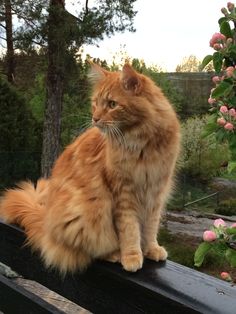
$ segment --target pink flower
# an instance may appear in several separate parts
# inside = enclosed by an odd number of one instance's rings
[[[229,273],[227,272],[221,272],[220,276],[221,276],[222,279],[228,281],[232,281],[232,279]]]
[[[223,113],[227,113],[228,111],[228,110],[227,106],[224,105],[220,107],[220,112]]]
[[[216,42],[213,46],[214,50],[218,51],[222,49],[223,48],[221,44],[217,43]]]
[[[219,76],[214,76],[212,79],[213,83],[217,84],[218,83],[222,80],[221,79]]]
[[[236,223],[233,223],[231,226],[231,228],[236,228]]]
[[[217,218],[214,222],[214,226],[217,227],[224,226],[222,227],[226,226],[226,224],[224,220],[220,218],[218,220]]]
[[[215,232],[207,230],[207,232],[206,230],[203,234],[203,240],[207,242],[211,242],[215,240],[216,240],[216,236]]]
[[[225,124],[224,127],[226,130],[230,130],[230,131],[234,129],[234,127],[232,123],[229,122]]]
[[[236,110],[233,108],[232,107],[229,111],[229,115],[233,117],[235,117],[236,115]]]
[[[228,77],[232,77],[234,73],[235,68],[232,66],[228,67],[226,69],[226,74]]]
[[[226,41],[226,37],[222,34],[220,33],[217,33],[213,34],[213,35],[210,41],[210,46],[212,47],[215,46],[213,45],[217,43],[221,43],[225,41]]]
[[[213,104],[216,102],[216,99],[210,97],[208,100],[208,103],[212,105]]]
[[[222,117],[217,119],[217,124],[221,125],[219,126],[224,126],[226,124],[226,120]]]
[[[234,4],[230,2],[228,2],[227,5],[228,10],[231,12],[232,12],[234,8]]]

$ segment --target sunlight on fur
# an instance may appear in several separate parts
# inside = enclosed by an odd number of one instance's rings
[[[56,162],[49,179],[39,179],[36,190],[31,182],[22,182],[17,189],[6,190],[0,206],[0,215],[7,223],[16,223],[23,227],[27,236],[27,243],[40,253],[46,266],[59,269],[62,274],[85,269],[94,259],[103,259],[113,262],[120,262],[125,270],[134,272],[142,267],[144,257],[157,261],[167,259],[167,251],[157,243],[157,235],[161,214],[171,190],[175,165],[179,150],[180,134],[179,122],[172,107],[159,88],[147,77],[136,72],[130,65],[125,64],[121,72],[109,72],[95,64],[91,64],[90,78],[93,85],[93,91],[91,99],[92,119],[93,126],[86,131],[65,149]]]

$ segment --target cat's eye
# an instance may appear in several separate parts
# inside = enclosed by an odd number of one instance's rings
[[[113,100],[109,100],[108,103],[108,105],[110,109],[114,109],[117,105],[117,103]]]

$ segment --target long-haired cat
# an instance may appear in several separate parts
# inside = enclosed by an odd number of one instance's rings
[[[167,259],[167,251],[157,243],[157,234],[161,213],[171,189],[174,169],[179,149],[180,131],[178,120],[172,107],[159,88],[147,77],[136,72],[130,65],[125,64],[121,72],[109,72],[93,63],[90,76],[93,83],[92,104],[92,121],[93,127],[89,129],[68,146],[56,162],[50,178],[38,180],[36,190],[31,182],[23,182],[18,188],[6,191],[0,206],[0,214],[6,222],[17,223],[24,228],[30,246],[40,252],[46,266],[58,268],[62,273],[85,269],[93,259],[105,259],[115,262],[121,262],[125,270],[134,272],[142,267],[144,257],[157,261]]]

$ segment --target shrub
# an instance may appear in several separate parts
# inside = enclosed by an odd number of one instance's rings
[[[182,150],[179,162],[180,167],[183,172],[190,176],[197,176],[204,180],[209,179],[214,176],[219,174],[221,170],[221,166],[223,162],[228,161],[230,157],[230,153],[227,144],[218,144],[214,136],[203,137],[203,132],[208,120],[208,116],[204,116],[202,117],[193,117],[188,119],[182,123]]]
[[[231,198],[226,200],[221,201],[218,207],[215,211],[218,215],[219,214],[227,216],[231,216],[236,214],[236,200],[235,198]]]

